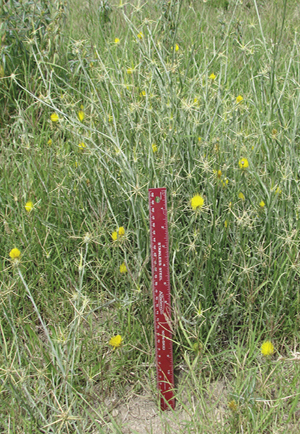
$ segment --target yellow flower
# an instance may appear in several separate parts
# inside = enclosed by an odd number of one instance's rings
[[[127,74],[129,74],[129,75],[133,73],[133,69],[132,68],[128,68],[127,70]]]
[[[275,191],[275,195],[276,194],[280,195],[282,193],[282,189],[281,191],[280,187],[277,187]]]
[[[158,148],[156,144],[154,143],[153,142],[152,147],[153,153],[157,152],[158,150]]]
[[[226,219],[224,223],[225,228],[229,227],[228,226],[228,221]]]
[[[34,207],[32,201],[28,201],[25,205],[25,208],[27,212],[30,212],[33,208]]]
[[[116,230],[118,231],[114,231],[111,236],[112,236],[112,238],[115,242],[118,238],[118,236],[121,237],[125,235],[125,231],[124,227],[120,227]],[[126,272],[125,270],[124,272]]]
[[[191,205],[192,209],[196,211],[196,210],[201,208],[204,204],[204,200],[202,196],[198,195],[195,195],[191,200]]]
[[[120,39],[119,38],[115,38],[114,42],[116,43],[114,44],[119,44],[120,43]]]
[[[213,72],[209,77],[209,80],[210,78],[213,82],[215,80],[216,76]]]
[[[175,46],[175,50],[176,52],[179,51],[179,46],[176,42]]]
[[[236,412],[238,408],[238,406],[236,402],[234,401],[236,400],[233,400],[229,402],[228,405],[229,409],[234,412]]]
[[[236,98],[236,102],[237,104],[243,101],[243,97],[240,95],[239,94]]]
[[[79,110],[78,115],[78,117],[81,123],[84,119],[85,117],[85,114],[83,110]]]
[[[86,149],[86,147],[85,143],[81,142],[81,144],[80,142],[78,146],[82,151],[85,147]]]
[[[112,346],[114,350],[119,347],[121,346],[123,340],[121,336],[122,335],[117,335],[113,337],[109,340],[109,345],[111,345]]]
[[[144,36],[142,32],[139,32],[137,36],[139,39],[143,39]]]
[[[245,158],[241,158],[243,159],[239,160],[239,164],[238,162],[240,168],[243,169],[247,168],[249,165],[248,160]]]
[[[59,121],[59,117],[57,113],[52,113],[50,117],[52,122],[54,122],[54,123]]]
[[[52,139],[49,139],[47,143],[50,147],[52,144]]]
[[[125,235],[125,231],[124,227],[119,227],[118,232],[119,236],[121,236]]]
[[[265,202],[263,201],[262,200],[259,204],[260,207],[263,208],[265,207]]]
[[[262,344],[261,348],[261,352],[264,357],[267,357],[273,354],[274,352],[274,347],[271,341],[266,341]]]
[[[10,251],[9,255],[11,259],[18,259],[20,257],[21,253],[19,249],[15,248],[14,248]]]
[[[222,175],[222,171],[220,170],[218,170],[217,173],[217,177],[220,179]]]
[[[201,142],[202,139],[199,135],[198,140],[198,142]]]
[[[121,274],[123,274],[127,272],[127,269],[125,263],[123,262],[120,266],[120,268],[119,269]]]
[[[244,202],[245,198],[245,197],[243,193],[241,191],[238,195],[239,199],[243,200]]]

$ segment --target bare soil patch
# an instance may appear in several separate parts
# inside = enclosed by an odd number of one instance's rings
[[[175,410],[161,411],[150,392],[137,396],[133,396],[124,403],[116,406],[112,411],[111,416],[118,424],[121,429],[122,434],[157,434],[194,432],[195,423],[194,418],[199,419],[204,412],[203,403],[194,394],[186,392],[183,380],[178,388],[178,397]],[[225,383],[220,381],[212,383],[209,388],[204,394],[209,410],[205,416],[213,420],[213,425],[216,424],[220,427],[224,424],[224,415],[227,410],[228,413],[227,402],[227,393]],[[109,429],[115,433],[113,425],[111,422]]]

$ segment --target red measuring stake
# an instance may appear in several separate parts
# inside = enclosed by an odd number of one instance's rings
[[[151,255],[154,316],[156,358],[157,380],[157,385],[160,396],[161,409],[175,408],[172,340],[171,325],[171,306],[170,289],[168,233],[167,210],[166,188],[150,188],[149,193],[150,227]]]

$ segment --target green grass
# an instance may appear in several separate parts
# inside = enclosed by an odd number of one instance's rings
[[[122,422],[112,416],[113,397],[123,400],[146,391],[156,400],[149,229],[147,196],[149,187],[167,187],[175,372],[184,378],[177,388],[177,411],[187,408],[192,418],[179,432],[273,433],[297,430],[299,415],[299,336],[300,314],[299,277],[299,161],[299,6],[296,1],[217,1],[95,2],[52,2],[50,7],[41,0],[30,3],[13,1],[1,4],[0,41],[1,163],[0,206],[0,310],[0,432],[16,433],[91,432],[122,432]],[[265,340],[272,340],[276,353],[270,358],[262,357],[260,347]],[[220,380],[227,391],[221,403],[209,389]],[[108,344],[110,337],[121,334],[124,345],[114,351]],[[190,200],[199,193],[204,199],[204,207],[194,212]],[[9,253],[14,247],[22,251],[20,260],[10,260]],[[113,240],[112,233],[124,226],[126,234]],[[209,416],[222,407],[222,421]],[[239,161],[246,158],[250,166],[241,170]],[[31,212],[24,209],[28,200],[34,204]],[[57,123],[50,120],[53,113],[59,115]],[[119,273],[123,261],[128,272]],[[84,120],[77,117],[80,110],[84,111]]]

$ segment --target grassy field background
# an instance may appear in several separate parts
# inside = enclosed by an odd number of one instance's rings
[[[297,433],[300,418],[299,391],[300,259],[299,255],[300,71],[299,41],[300,7],[297,1],[219,0],[95,1],[16,1],[0,2],[0,142],[0,276],[0,427],[2,433],[124,433],[121,420],[112,412],[117,403],[148,392],[156,400],[155,361],[148,210],[148,187],[167,187],[175,374],[177,383],[183,378],[185,399],[178,391],[176,412],[185,407],[192,417],[177,430],[183,433]],[[221,401],[210,401],[208,390],[220,380],[227,388],[222,420],[211,416]],[[191,199],[202,197],[197,208]],[[164,432],[173,432],[166,424]]]

